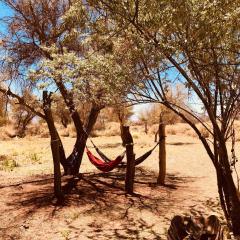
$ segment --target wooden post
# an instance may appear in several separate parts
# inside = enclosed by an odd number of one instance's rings
[[[47,91],[43,91],[43,108],[45,115],[46,119],[45,119],[47,123],[51,138],[51,147],[53,160],[54,168],[54,194],[60,203],[63,199],[63,195],[61,187],[61,178],[60,159],[60,152],[59,154],[60,141],[54,122],[51,110],[51,94],[49,95]]]
[[[163,121],[162,114],[160,114],[159,125],[159,160],[159,175],[157,181],[157,182],[159,185],[163,185],[165,184],[166,170],[166,146],[165,137],[166,139],[165,132],[165,125]]]
[[[127,143],[126,144],[127,165],[126,171],[125,184],[125,189],[126,193],[131,194],[133,194],[134,190],[134,186],[135,168],[135,155],[133,151],[133,139],[131,135],[129,130],[129,126],[123,126],[123,131],[124,139],[125,139]]]

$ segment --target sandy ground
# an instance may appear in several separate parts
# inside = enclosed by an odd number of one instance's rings
[[[49,146],[49,139],[39,139],[35,138],[21,139],[0,142],[0,155],[6,155],[16,161],[19,166],[10,171],[0,171],[0,239],[6,240],[11,239],[37,240],[48,239],[52,240],[71,239],[94,239],[98,240],[117,239],[166,239],[166,234],[171,218],[177,214],[195,215],[202,214],[206,216],[213,213],[222,218],[222,214],[217,199],[216,179],[214,169],[200,142],[196,138],[181,136],[167,136],[167,171],[166,186],[159,186],[155,185],[158,168],[158,150],[156,149],[152,155],[136,169],[135,196],[128,196],[124,194],[124,170],[120,169],[107,174],[101,173],[92,166],[85,155],[80,169],[84,179],[71,181],[68,177],[63,178],[64,191],[67,193],[65,206],[56,206],[52,194],[52,167],[51,152]],[[99,137],[94,139],[95,143],[107,154],[113,157],[122,152],[120,137]],[[135,135],[135,152],[138,157],[153,146],[153,135]],[[63,138],[67,154],[71,151],[74,142],[73,138]]]

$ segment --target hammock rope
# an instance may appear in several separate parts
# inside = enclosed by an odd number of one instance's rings
[[[121,163],[123,159],[125,154],[120,155],[114,160],[109,161],[111,162],[105,162],[102,160],[101,160],[92,154],[88,148],[86,148],[86,151],[89,159],[92,164],[98,169],[104,172],[109,172],[113,170],[115,168]]]
[[[86,134],[87,134],[90,141],[93,146],[98,154],[102,159],[103,161],[107,163],[107,162],[111,162],[112,160],[105,155],[95,144],[92,140],[90,136],[89,136],[85,130],[84,130]],[[123,156],[123,159],[126,153],[126,151],[125,151],[119,156]]]
[[[106,156],[94,143],[90,138],[90,140],[93,146],[98,154],[104,161],[105,162],[109,162],[112,160]],[[124,158],[126,151],[125,151],[120,155],[122,156],[123,154],[123,158]]]
[[[162,137],[161,137],[157,143],[156,143],[154,147],[145,153],[141,156],[136,159],[135,160],[135,166],[139,165],[140,164],[146,160],[152,153],[159,144],[162,139],[166,137],[164,136]],[[105,163],[109,163],[113,161],[114,160],[112,160],[105,155],[94,143],[88,133],[84,130],[86,134],[87,134],[89,139],[91,143],[95,149],[96,151]],[[119,156],[118,157],[122,156],[122,161],[126,153],[126,151],[125,151]],[[132,142],[131,144],[133,144]]]

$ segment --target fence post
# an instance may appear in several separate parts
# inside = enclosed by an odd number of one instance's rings
[[[135,168],[135,155],[133,151],[133,139],[129,130],[129,126],[123,126],[123,132],[124,138],[126,141],[126,148],[127,164],[125,182],[125,189],[126,193],[131,194],[133,194],[134,190],[134,186]]]
[[[157,184],[162,185],[166,184],[165,183],[166,171],[166,144],[165,137],[166,139],[165,130],[165,125],[163,121],[162,114],[160,114],[159,125],[159,161],[159,173],[157,181]]]

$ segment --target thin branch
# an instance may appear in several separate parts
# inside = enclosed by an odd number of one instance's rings
[[[43,119],[46,119],[45,115],[38,111],[37,111],[27,103],[26,102],[24,98],[14,93],[9,89],[7,90],[3,88],[0,88],[0,92],[1,92],[6,95],[13,98],[17,99],[19,104],[24,106],[30,110],[32,112],[38,116]]]

